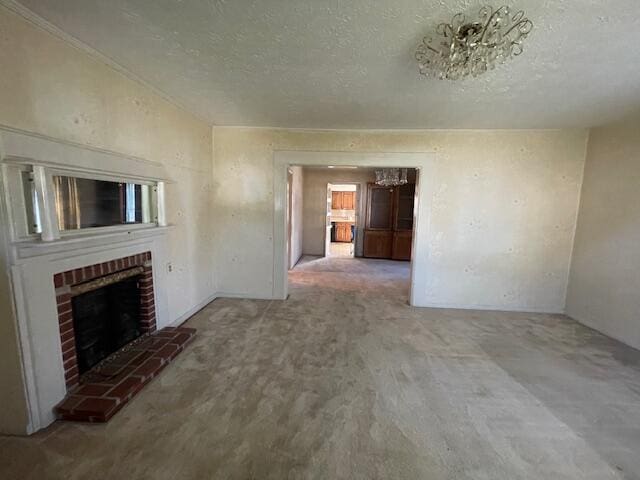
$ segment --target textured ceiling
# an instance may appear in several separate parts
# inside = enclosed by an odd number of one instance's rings
[[[137,75],[192,111],[218,125],[240,125],[315,128],[539,128],[586,127],[606,122],[640,106],[640,0],[516,0],[511,6],[524,9],[535,25],[521,57],[480,78],[454,82],[421,79],[413,55],[419,40],[438,23],[461,11],[474,15],[484,2],[471,0],[20,0],[21,4]]]

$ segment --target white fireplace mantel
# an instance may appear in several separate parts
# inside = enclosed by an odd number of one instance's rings
[[[164,266],[168,262],[167,227],[158,222],[154,225],[132,225],[103,228],[67,235],[53,241],[44,241],[36,236],[17,239],[15,225],[6,232],[3,245],[12,285],[16,325],[19,339],[29,412],[28,434],[47,426],[55,420],[53,407],[65,397],[66,389],[57,311],[56,296],[53,276],[58,273],[150,251],[152,256],[157,329],[169,325],[167,298],[167,272]],[[28,133],[0,127],[0,157],[3,167],[1,205],[0,213],[3,226],[13,226],[11,185],[7,185],[4,166],[17,163],[35,165],[109,178],[167,182],[162,165],[155,162],[60,141]]]

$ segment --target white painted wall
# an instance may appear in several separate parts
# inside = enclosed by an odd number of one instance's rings
[[[375,180],[375,174],[373,169],[338,169],[316,168],[305,168],[304,205],[304,239],[303,250],[306,255],[323,255],[325,246],[327,187],[327,183],[341,183],[350,182],[357,183],[360,188],[358,202],[358,220],[355,249],[355,256],[362,256],[362,246],[364,219],[366,204],[367,183]]]
[[[589,140],[580,207],[566,307],[567,314],[579,321],[636,348],[640,348],[640,115],[615,124],[593,129]]]
[[[290,263],[291,267],[295,266],[303,254],[303,222],[304,200],[304,173],[302,167],[296,166],[291,166],[292,178],[292,192],[291,238]]]
[[[2,35],[0,60],[0,125],[58,139],[160,162],[174,183],[166,187],[168,222],[175,225],[168,233],[168,250],[174,271],[167,276],[169,317],[173,320],[183,318],[208,301],[214,293],[213,234],[213,219],[210,208],[213,186],[212,157],[212,131],[209,125],[93,58],[0,6],[0,31]],[[0,390],[0,432],[24,433],[24,407],[16,341],[14,320],[6,291],[6,282],[2,279],[0,286],[0,369],[2,384]],[[4,279],[7,271],[3,269],[0,276]]]
[[[226,250],[217,254],[222,292],[238,296],[271,298],[273,294],[273,258],[274,212],[273,185],[274,151],[379,152],[435,152],[437,161],[433,172],[421,180],[429,183],[433,192],[428,200],[428,285],[423,295],[434,305],[457,307],[563,312],[582,176],[587,135],[587,130],[507,131],[412,131],[408,132],[314,131],[215,127],[214,158],[216,175],[226,180],[216,190],[213,202],[224,202],[226,198],[234,198],[234,204],[223,210],[218,228]]]

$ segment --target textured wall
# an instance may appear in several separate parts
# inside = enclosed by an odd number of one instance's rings
[[[217,255],[223,293],[269,298],[272,294],[273,270],[273,150],[404,152],[434,151],[437,155],[436,177],[420,180],[433,183],[435,194],[426,208],[430,217],[429,247],[430,279],[428,296],[433,304],[523,310],[563,311],[583,167],[587,134],[585,130],[523,131],[431,131],[411,132],[303,131],[276,129],[216,128],[214,156],[216,177],[226,180],[216,184],[214,202],[235,199],[219,218],[219,229],[225,250]]]
[[[291,167],[292,177],[292,195],[291,236],[290,265],[294,266],[303,254],[303,226],[304,198],[304,173],[302,167]]]
[[[624,122],[592,130],[590,135],[572,265],[567,300],[567,313],[574,318],[636,348],[640,347],[640,115]]]
[[[373,170],[363,169],[351,170],[329,169],[305,169],[304,197],[305,201],[304,214],[304,239],[303,250],[306,255],[323,255],[325,247],[326,213],[327,183],[358,183],[360,186],[358,210],[358,232],[356,238],[355,252],[356,256],[362,256],[362,245],[364,218],[366,206],[367,182],[375,181],[375,174]]]
[[[169,231],[169,244],[173,271],[168,277],[170,319],[175,320],[206,299],[213,293],[212,220],[210,213],[212,174],[212,132],[210,126],[164,100],[89,56],[0,7],[0,124],[65,140],[119,152],[161,162],[165,167],[167,176],[176,182],[167,186],[168,221],[177,226]],[[1,355],[14,356],[15,337],[5,331],[7,327],[3,326]],[[0,426],[11,419],[13,412],[2,399],[3,407],[0,411]],[[3,314],[1,322],[11,321]],[[2,369],[8,363],[1,359]],[[10,376],[2,374],[3,381]],[[3,395],[7,390],[3,384]]]

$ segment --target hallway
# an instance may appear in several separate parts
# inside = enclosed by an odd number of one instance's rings
[[[290,274],[290,300],[284,301],[217,299],[185,324],[198,329],[197,340],[106,425],[58,423],[30,438],[0,437],[0,462],[6,479],[86,479],[99,467],[103,478],[188,479],[418,479],[441,480],[640,479],[640,353],[562,316],[413,308],[407,305],[409,263],[356,259],[321,259],[305,257]]]

